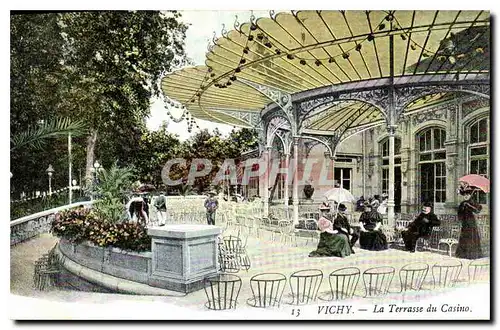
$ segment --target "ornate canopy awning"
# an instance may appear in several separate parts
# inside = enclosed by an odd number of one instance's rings
[[[356,84],[375,86],[385,79],[399,79],[400,83],[431,79],[435,82],[456,79],[466,80],[470,77],[489,77],[490,58],[489,25],[490,16],[488,11],[300,11],[289,13],[280,13],[241,24],[235,22],[234,30],[222,32],[222,36],[214,40],[206,56],[206,65],[182,69],[165,76],[162,82],[164,95],[183,104],[194,117],[237,126],[250,126],[255,122],[247,119],[260,113],[270,102],[268,98],[244,82],[248,81],[284,92],[296,98],[309,91],[320,90],[324,88]],[[304,128],[313,131],[331,131],[350,117],[349,128],[382,121],[384,115],[373,105],[357,101],[344,100],[332,104],[318,112],[305,117]],[[415,109],[428,103],[451,97],[452,92],[437,92],[406,106]]]

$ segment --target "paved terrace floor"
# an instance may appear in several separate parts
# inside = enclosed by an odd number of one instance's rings
[[[315,249],[316,242],[308,242],[300,237],[297,245],[280,243],[279,238],[275,241],[270,241],[270,233],[264,231],[259,238],[248,237],[247,250],[253,264],[249,271],[240,271],[237,275],[241,277],[243,285],[238,300],[238,311],[248,313],[259,312],[258,317],[265,318],[288,318],[293,307],[288,304],[292,301],[288,282],[284,292],[281,306],[270,311],[249,307],[245,301],[252,296],[248,280],[254,275],[263,272],[278,272],[288,276],[295,271],[306,269],[321,269],[324,275],[319,296],[325,296],[329,290],[328,275],[332,271],[343,267],[354,266],[363,271],[369,268],[379,266],[392,266],[397,270],[390,291],[399,291],[399,283],[398,272],[401,267],[409,263],[422,262],[432,265],[443,260],[456,259],[451,257],[429,252],[410,253],[392,249],[378,252],[366,251],[355,247],[355,254],[345,258],[308,258],[309,252]],[[11,247],[11,291],[12,295],[41,299],[42,302],[100,304],[105,307],[140,303],[142,313],[133,315],[124,315],[123,318],[169,319],[186,318],[181,315],[196,315],[196,318],[224,318],[236,315],[229,312],[209,312],[204,306],[206,299],[205,292],[201,290],[182,297],[150,296],[142,296],[76,291],[58,288],[50,288],[45,291],[39,291],[33,288],[33,262],[49,250],[57,243],[57,239],[49,234],[43,234],[38,237],[15,246]],[[462,260],[464,266],[456,288],[437,291],[432,289],[432,278],[430,269],[422,290],[417,294],[406,294],[405,299],[406,304],[431,299],[439,295],[447,294],[462,287],[469,287],[467,270],[468,260]],[[361,277],[354,298],[348,301],[334,302],[319,301],[312,305],[339,304],[374,304],[398,302],[403,303],[401,293],[391,293],[383,298],[363,298],[364,289]],[[230,228],[224,235],[235,234]],[[60,316],[64,318],[74,318],[70,314]],[[484,283],[472,285],[482,285],[488,293],[488,289]],[[239,314],[239,318],[251,315]],[[161,310],[161,313],[152,313],[156,310]]]

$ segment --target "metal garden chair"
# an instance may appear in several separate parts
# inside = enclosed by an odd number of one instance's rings
[[[290,275],[290,279],[289,281],[293,300],[291,304],[299,305],[311,303],[317,301],[318,292],[322,282],[323,278],[323,274],[321,270],[315,269],[308,269],[295,272]]]
[[[468,268],[468,273],[469,283],[475,282],[478,281],[478,282],[485,281],[489,281],[490,269],[490,263],[489,259],[477,259],[479,260],[474,260],[469,263]]]
[[[428,273],[429,265],[424,263],[411,263],[413,264],[408,264],[402,267],[399,272],[400,286],[400,291],[403,295],[403,302],[406,291],[420,291]]]
[[[353,297],[359,281],[360,275],[360,270],[355,267],[344,267],[336,270],[330,273],[329,277],[330,291],[330,298],[326,299],[319,297],[322,300],[339,300],[348,299]]]
[[[205,278],[204,281],[204,288],[207,299],[207,303],[204,304],[208,309],[215,310],[236,309],[237,301],[242,284],[241,278],[233,274],[221,274],[213,277]]]
[[[433,283],[435,288],[443,288],[454,287],[458,280],[461,270],[463,266],[459,260],[450,260],[438,263],[432,266],[432,271]]]
[[[387,294],[390,286],[394,277],[395,269],[389,266],[382,266],[368,269],[363,272],[363,279],[365,291],[365,298],[372,297],[382,296]]]
[[[263,273],[253,276],[250,280],[250,286],[252,291],[253,297],[248,299],[247,302],[250,306],[255,307],[267,308],[268,307],[279,307],[285,286],[286,286],[286,276],[279,273]]]

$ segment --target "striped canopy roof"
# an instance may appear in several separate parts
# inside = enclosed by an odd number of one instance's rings
[[[235,22],[235,29],[228,32],[223,31],[222,36],[216,39],[206,55],[205,65],[185,68],[166,75],[162,81],[162,88],[165,96],[183,105],[194,117],[235,126],[250,126],[237,113],[258,113],[271,101],[261,93],[238,80],[240,78],[277,89],[292,95],[328,86],[391,77],[389,36],[393,34],[393,77],[457,73],[489,73],[489,24],[490,16],[488,11],[300,11],[289,13],[271,13],[271,18],[262,18],[242,24]],[[361,111],[367,114],[364,121],[359,121],[359,125],[381,120],[381,115],[367,104],[345,101],[331,106],[326,113],[309,122],[307,129],[316,130],[332,130],[338,118]],[[414,110],[428,103],[451,97],[450,93],[437,93],[410,105]]]

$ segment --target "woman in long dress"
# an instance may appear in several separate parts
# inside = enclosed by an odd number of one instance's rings
[[[351,249],[348,238],[345,234],[339,232],[339,230],[334,230],[332,221],[328,217],[329,207],[322,206],[320,209],[321,213],[320,219],[318,221],[318,226],[321,232],[319,242],[316,250],[310,253],[308,257],[345,257],[351,255]]]
[[[481,205],[470,200],[473,190],[461,190],[460,194],[464,196],[464,201],[462,201],[458,208],[458,219],[461,223],[461,232],[457,248],[455,254],[457,258],[472,259],[478,259],[483,257],[481,248],[480,237],[475,217],[475,215],[481,211]]]
[[[374,209],[374,205],[367,204],[365,207],[365,212],[362,213],[359,220],[360,224],[360,247],[367,250],[374,251],[386,250],[388,247],[387,238],[381,230],[382,218],[378,212]]]

